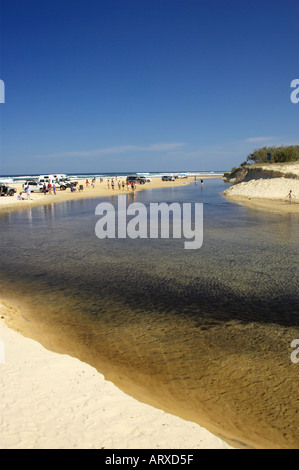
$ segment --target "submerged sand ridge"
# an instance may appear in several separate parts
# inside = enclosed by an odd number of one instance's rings
[[[226,443],[203,428],[191,422],[186,421],[145,404],[138,402],[104,379],[103,375],[87,364],[75,358],[47,350],[33,340],[26,338],[5,325],[2,318],[0,322],[0,337],[5,347],[5,360],[0,364],[1,380],[1,430],[0,449],[140,449],[144,448],[199,449],[230,449]],[[5,302],[1,304],[1,315],[7,319],[13,308]]]
[[[22,310],[10,310],[9,320],[14,328],[44,344],[48,349],[76,357],[94,367],[125,392],[141,401],[201,425],[234,447],[274,448],[298,448],[298,369],[290,360],[290,343],[299,333],[298,328],[258,322],[253,320],[245,322],[220,317],[190,316],[190,304],[186,310],[185,314],[173,317],[158,303],[147,316],[143,316],[143,306],[138,308],[130,303],[130,292],[133,287],[127,274],[128,299],[114,297],[112,290],[98,299],[93,299],[94,306],[81,294],[81,304],[69,297],[66,304],[63,300],[66,292],[55,292],[55,304],[51,305],[50,294],[30,291],[27,286],[18,286],[18,293],[10,301],[22,305]],[[93,315],[86,321],[85,305],[92,313],[110,311],[107,317]],[[210,299],[216,312],[218,307],[215,300]],[[5,293],[11,292],[7,285]],[[139,273],[139,283],[143,279]],[[203,309],[203,299],[199,302]],[[194,301],[194,314],[197,307]],[[107,277],[109,271],[104,269]]]
[[[44,325],[38,338],[49,349],[76,357],[88,363],[104,374],[105,380],[110,380],[129,395],[143,402],[185,419],[199,424],[235,447],[272,448],[298,448],[298,429],[297,372],[295,363],[290,368],[289,357],[290,352],[289,345],[294,333],[290,330],[282,335],[273,328],[272,333],[268,328],[262,329],[256,325],[243,326],[234,323],[211,328],[199,336],[191,355],[180,351],[175,327],[170,329],[168,324],[161,322],[153,336],[147,334],[149,329],[143,324],[126,329],[125,342],[119,343],[119,339],[124,327],[120,325],[116,337],[118,341],[104,341],[102,335],[98,340],[87,331],[86,342],[82,342],[82,334],[67,336],[65,329],[63,338],[59,339],[59,325],[48,328]],[[39,328],[35,318],[31,320],[26,311],[26,326],[21,327],[18,318],[15,325],[23,334],[32,336],[32,331],[28,330],[28,321],[34,321],[38,332]],[[229,345],[233,338],[238,339],[240,351],[236,345],[234,355]],[[177,351],[169,357],[169,344],[175,340]],[[184,354],[182,369],[174,373],[175,363],[180,363],[181,354]],[[97,357],[97,343],[100,339],[103,358]],[[147,348],[147,364],[141,349]],[[136,337],[142,339],[142,344],[136,344]],[[91,354],[90,345],[94,344],[95,350]],[[191,377],[198,377],[198,382],[192,382]],[[185,334],[181,341],[185,342],[189,339]],[[157,334],[160,345],[157,351]],[[243,341],[248,344],[245,352]],[[58,384],[66,378],[57,379]],[[85,394],[86,402],[91,398]],[[65,398],[72,403],[71,397]],[[200,353],[200,360],[195,356]],[[258,344],[262,341],[260,351]],[[276,351],[272,351],[274,343]]]

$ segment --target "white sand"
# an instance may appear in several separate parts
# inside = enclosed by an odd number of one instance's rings
[[[287,175],[284,177],[274,177],[254,179],[233,185],[223,192],[226,197],[237,202],[245,203],[256,208],[281,212],[295,213],[299,214],[299,163],[291,163],[289,164],[261,164],[252,166],[265,170],[278,171]],[[293,194],[292,203],[291,205],[288,196],[290,189]],[[297,176],[297,179],[287,177],[290,173]]]
[[[92,367],[72,357],[55,353],[47,350],[35,341],[24,337],[15,331],[7,327],[1,318],[0,323],[0,375],[1,379],[0,416],[1,429],[0,448],[5,449],[101,449],[231,449],[229,445],[200,426],[141,403],[123,393]]]
[[[295,162],[293,163],[269,163],[254,165],[252,166],[257,166],[265,170],[278,171],[279,171],[286,174],[290,173],[295,174],[299,177],[299,163]]]
[[[299,180],[291,179],[281,177],[283,178],[275,178],[251,180],[247,182],[242,182],[232,186],[228,189],[224,191],[224,194],[232,197],[235,196],[250,197],[270,199],[279,199],[288,202],[287,196],[290,190],[291,189],[295,197],[293,201],[295,203],[299,203]]]

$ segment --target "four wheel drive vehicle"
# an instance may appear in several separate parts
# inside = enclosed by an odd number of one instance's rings
[[[183,174],[180,174],[176,175],[176,178],[182,179],[187,178],[187,176],[184,172]]]
[[[22,186],[25,191],[28,185],[32,193],[33,192],[40,192],[43,188],[43,183],[40,183],[36,181],[26,181]]]
[[[17,192],[16,188],[11,187],[6,185],[0,185],[0,195],[3,196],[12,196]]]
[[[174,176],[170,176],[166,175],[164,176],[162,176],[162,181],[175,181],[175,180]]]
[[[135,181],[137,181],[137,183],[141,184],[145,184],[146,182],[146,178],[141,176],[128,176],[126,179],[127,182],[131,183]]]
[[[72,186],[76,186],[78,185],[78,181],[74,181],[69,178],[63,178],[58,181],[58,184],[61,186],[65,186],[65,188],[68,188]],[[61,187],[60,189],[62,189]]]
[[[142,174],[138,175],[139,177],[144,178],[146,182],[150,182],[153,180],[146,174]]]
[[[26,181],[22,186],[25,191],[28,185],[31,191],[32,192],[42,192],[44,188],[44,184],[46,184],[46,188],[48,191],[48,182],[40,182],[36,181],[32,180],[34,181]],[[60,183],[55,183],[57,189],[64,190],[67,188],[67,185]],[[53,189],[53,183],[51,183],[52,187]]]

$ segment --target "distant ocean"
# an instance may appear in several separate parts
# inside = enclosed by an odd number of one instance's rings
[[[105,172],[101,173],[97,172],[79,173],[74,174],[72,173],[65,173],[67,177],[76,178],[80,180],[95,178],[107,178],[118,177],[123,178],[129,175],[145,175],[151,178],[160,178],[164,175],[177,175],[190,177],[211,176],[215,176],[222,175],[225,171],[204,171],[197,170],[193,171],[177,171],[155,172]],[[37,179],[41,174],[26,174],[28,175],[20,174],[15,175],[9,174],[5,175],[0,175],[0,182],[9,184],[16,183],[22,183],[28,180]],[[53,174],[52,172],[47,174]]]

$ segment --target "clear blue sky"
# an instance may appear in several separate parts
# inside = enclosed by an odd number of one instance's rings
[[[73,172],[213,170],[225,170],[241,163],[251,151],[264,145],[299,144],[299,105],[291,102],[291,81],[299,77],[298,45],[299,41],[299,0],[25,0],[1,0],[1,60],[0,77],[5,83],[5,104],[0,104],[1,122],[1,174],[24,174],[48,172]]]

